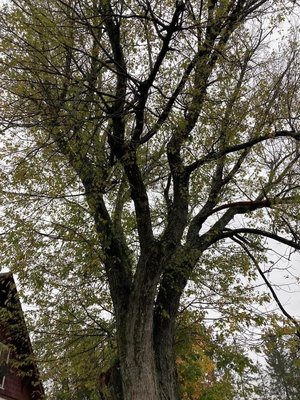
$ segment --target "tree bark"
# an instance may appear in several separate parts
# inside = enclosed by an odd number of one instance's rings
[[[157,400],[160,398],[159,393],[159,388],[156,369],[154,348],[153,343],[153,312],[151,312],[149,304],[142,304],[140,303],[138,307],[134,306],[127,315],[126,332],[118,332],[120,361],[124,400]]]
[[[153,321],[154,305],[156,294],[156,288],[159,280],[160,272],[160,253],[154,243],[149,242],[149,247],[147,253],[140,256],[128,301],[127,311],[121,315],[117,324],[117,335],[124,400],[159,400],[159,389],[156,369],[154,348],[153,343]]]
[[[123,393],[124,400],[175,400],[179,399],[174,347],[174,332],[175,318],[165,319],[163,314],[159,313],[155,303],[157,295],[157,287],[161,277],[163,253],[158,244],[152,244],[147,255],[141,256],[137,268],[126,312],[122,316],[123,320],[117,324],[117,335]],[[176,314],[172,309],[172,315]]]
[[[120,333],[119,344],[121,359],[121,377],[123,386],[124,400],[179,400],[179,393],[174,346],[174,322],[161,320],[154,328],[153,314],[151,319],[143,321],[139,318],[139,321],[143,327],[143,331],[134,329],[134,317],[126,334]]]
[[[154,331],[154,344],[156,360],[156,367],[158,378],[159,389],[160,395],[159,400],[180,400],[178,377],[176,365],[176,358],[174,344],[174,321],[169,320],[157,325]]]

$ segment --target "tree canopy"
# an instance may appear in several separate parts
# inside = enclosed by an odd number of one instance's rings
[[[299,57],[298,28],[292,21],[300,13],[295,1],[245,0],[169,1],[125,0],[11,0],[1,6],[0,27],[1,147],[1,251],[4,265],[17,272],[27,296],[38,311],[36,338],[44,342],[42,349],[47,360],[61,356],[60,368],[78,367],[78,377],[96,382],[100,365],[113,369],[114,399],[175,400],[180,398],[175,354],[176,318],[189,302],[204,316],[210,311],[218,314],[217,329],[245,332],[252,321],[260,325],[265,321],[249,304],[267,301],[269,297],[253,289],[258,274],[268,283],[262,264],[269,268],[267,253],[270,243],[279,243],[291,251],[299,251]],[[72,364],[72,355],[89,354],[89,362],[83,357]],[[290,318],[297,330],[298,322]]]

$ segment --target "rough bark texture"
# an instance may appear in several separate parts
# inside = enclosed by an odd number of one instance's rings
[[[174,332],[172,327],[175,323],[167,320],[165,324],[161,324],[156,327],[155,334],[155,343],[156,363],[156,367],[158,376],[160,392],[160,400],[176,400],[180,399],[179,392],[178,376],[176,368],[176,360],[174,344]]]
[[[124,400],[136,400],[140,399],[151,400],[175,400],[179,399],[178,381],[176,369],[174,347],[174,323],[169,324],[169,320],[166,324],[160,323],[154,330],[153,319],[152,315],[148,321],[142,321],[139,316],[138,330],[134,329],[134,319],[132,320],[129,330],[135,334],[131,335],[128,333],[121,339],[122,343],[119,348],[125,347],[125,355],[121,362],[121,367],[123,386]],[[143,329],[139,328],[143,325]]]

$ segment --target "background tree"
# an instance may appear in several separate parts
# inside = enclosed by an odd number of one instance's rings
[[[267,364],[266,373],[269,383],[268,385],[271,398],[278,399],[295,400],[299,398],[300,392],[299,376],[300,372],[299,341],[294,335],[288,335],[280,334],[277,332],[271,332],[265,336],[265,352]]]
[[[235,340],[230,345],[223,336],[214,332],[213,329],[209,329],[204,325],[203,321],[199,321],[199,312],[184,312],[179,315],[176,330],[176,347],[177,362],[181,392],[181,398],[184,400],[211,400],[226,399],[231,400],[235,399],[250,398],[255,389],[255,385],[250,383],[250,377],[256,373],[256,368],[244,349],[240,347]],[[249,382],[241,388],[241,379],[245,377]]]
[[[242,298],[241,286],[245,284],[250,289],[257,265],[265,260],[266,239],[276,241],[293,249],[299,249],[298,226],[299,216],[298,45],[293,30],[278,52],[268,46],[268,39],[285,14],[298,11],[295,5],[288,1],[247,0],[195,1],[136,1],[24,0],[12,1],[1,9],[1,106],[2,126],[5,137],[1,150],[3,154],[1,168],[3,224],[1,235],[4,264],[18,273],[34,304],[47,311],[39,319],[44,322],[44,336],[51,324],[60,327],[58,341],[68,347],[64,333],[73,333],[80,353],[80,336],[89,334],[94,363],[101,358],[109,335],[113,332],[122,386],[116,397],[133,400],[179,399],[179,392],[174,350],[175,322],[185,289],[192,290],[198,297],[211,283],[221,314],[234,315],[233,302]],[[244,328],[251,315],[245,304],[240,310]],[[230,321],[231,329],[236,329],[238,318]]]

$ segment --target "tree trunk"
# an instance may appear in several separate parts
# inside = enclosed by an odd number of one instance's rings
[[[128,354],[123,360],[121,368],[119,361],[100,377],[102,384],[100,394],[102,400],[134,400],[138,399],[153,400],[179,400],[178,381],[173,343],[174,341],[170,331],[166,330],[159,335],[157,335],[154,345],[147,349],[139,347],[137,350],[137,343],[134,344]],[[124,345],[122,346],[126,346],[126,337],[123,336]]]
[[[178,379],[176,369],[173,332],[169,329],[170,327],[165,326],[163,331],[159,332],[154,331],[155,337],[154,341],[153,329],[146,332],[141,341],[139,335],[129,337],[123,334],[121,347],[126,348],[125,353],[121,360],[121,377],[123,386],[124,400],[179,400]],[[154,328],[152,322],[150,327]]]
[[[150,350],[132,348],[124,361],[121,365],[124,399],[125,400],[158,400],[160,399],[158,383],[154,357],[152,349]]]
[[[179,400],[179,385],[176,365],[175,344],[175,321],[177,313],[178,305],[177,301],[180,297],[176,291],[177,298],[169,297],[170,292],[167,290],[161,290],[158,296],[155,310],[154,323],[154,344],[156,359],[156,365],[159,382],[160,394],[160,400]]]
[[[156,294],[156,288],[159,280],[160,272],[160,263],[156,246],[149,247],[149,252],[146,257],[141,257],[138,264],[131,292],[129,297],[127,310],[118,326],[118,330],[117,334],[124,400],[156,400],[160,399],[153,342],[153,321],[154,305]]]
[[[164,324],[165,320],[157,318],[155,308],[155,301],[157,294],[157,286],[160,278],[161,262],[155,249],[147,260],[139,260],[145,264],[144,268],[140,269],[141,273],[137,272],[126,312],[122,323],[118,324],[118,330],[117,335],[124,400],[178,400],[177,380],[173,340],[175,317],[172,323]]]
[[[153,311],[150,312],[148,305],[141,305],[138,307],[134,307],[133,311],[127,315],[126,332],[119,332],[119,351],[124,400],[156,400],[160,399],[153,343]]]
[[[170,329],[170,326],[161,326],[162,330],[155,330],[155,346],[156,366],[158,377],[160,395],[159,400],[179,400],[179,387],[177,371],[176,364],[176,359],[174,345],[174,336],[173,329]]]

